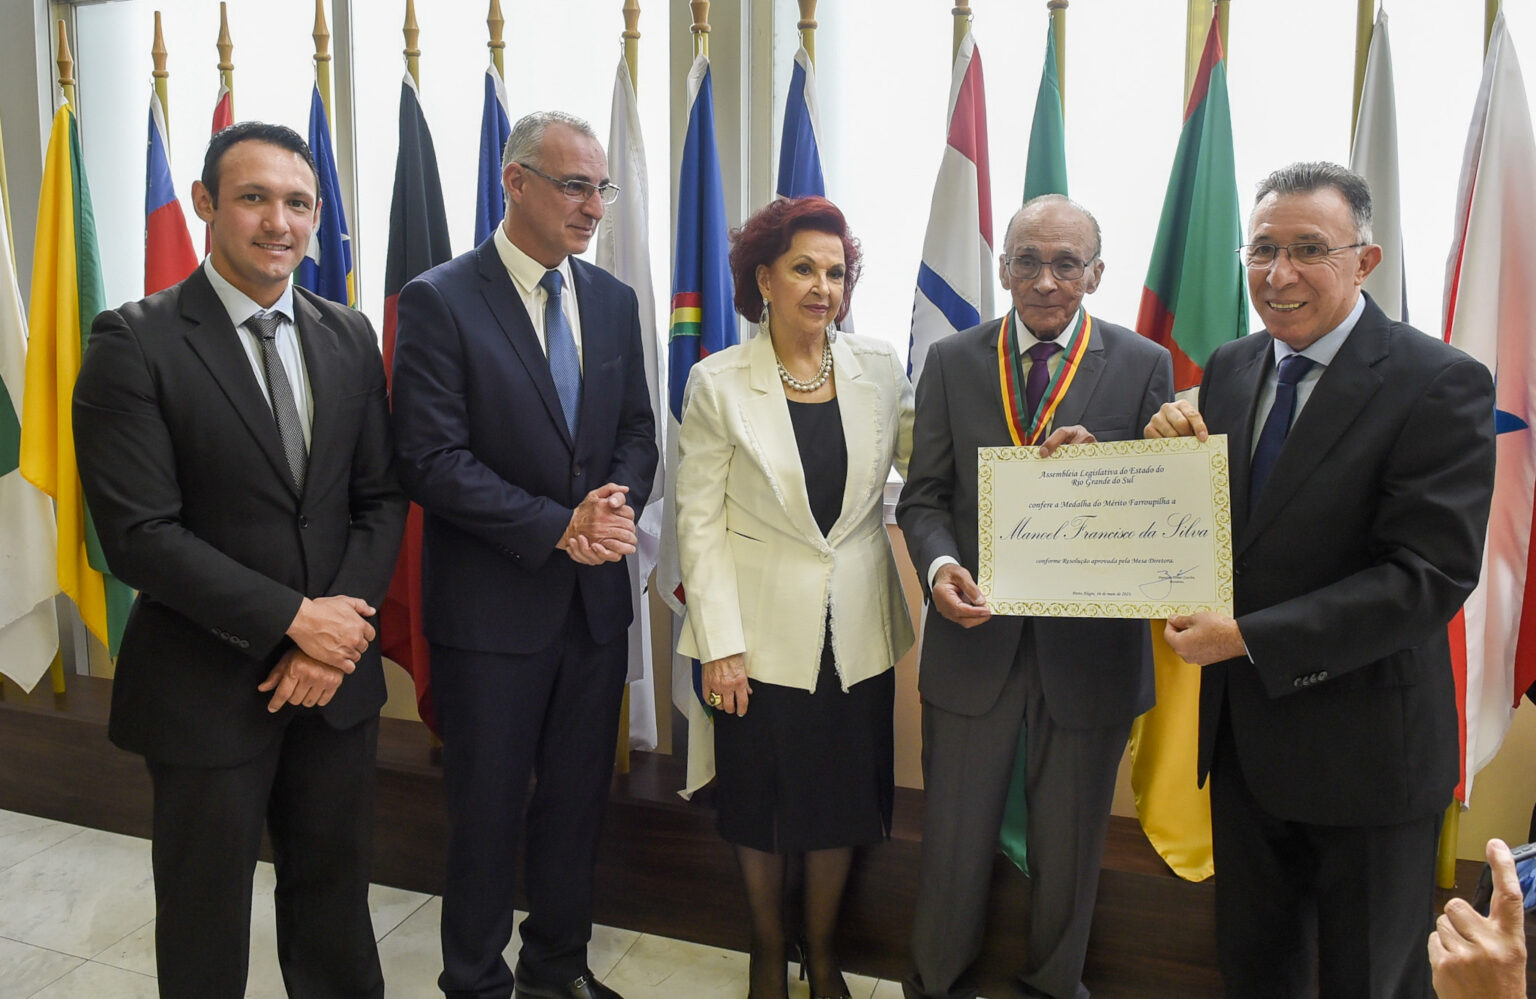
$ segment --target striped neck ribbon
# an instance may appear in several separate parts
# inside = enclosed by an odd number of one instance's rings
[[[1091,318],[1086,310],[1080,309],[1078,321],[1064,340],[1062,363],[1047,385],[1036,412],[1027,412],[1025,388],[1027,362],[1019,343],[1021,324],[1017,319],[1016,310],[1010,310],[1003,323],[998,339],[998,362],[1004,408],[1010,436],[1015,446],[1036,446],[1048,435],[1056,409],[1068,391],[1090,340]]]

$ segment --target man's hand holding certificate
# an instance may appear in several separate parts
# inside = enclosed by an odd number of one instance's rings
[[[1162,618],[1208,612],[1230,616],[1232,605],[1230,505],[1225,438],[1171,437],[1163,439],[1063,445],[1046,458],[1035,448],[982,448],[979,453],[979,589],[993,613],[1038,616]]]

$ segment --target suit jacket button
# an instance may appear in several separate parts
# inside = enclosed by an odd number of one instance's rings
[[[1321,670],[1316,675],[1316,679],[1319,681],[1327,680],[1329,675],[1327,670]]]
[[[299,518],[299,525],[302,529],[306,529],[311,525],[307,516],[301,515]]]
[[[1299,688],[1305,685],[1306,681],[1304,677],[1298,677],[1293,680],[1293,686]]]
[[[240,639],[238,643],[239,647],[244,649],[249,647],[249,640]]]
[[[580,478],[583,473],[583,469],[579,466],[574,467],[572,472],[573,478]]]

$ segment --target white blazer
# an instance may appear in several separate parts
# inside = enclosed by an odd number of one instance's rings
[[[679,440],[680,461],[675,481],[678,542],[687,607],[677,651],[705,662],[744,652],[748,676],[771,683],[814,691],[829,611],[835,663],[843,689],[889,669],[913,643],[913,630],[883,519],[883,491],[892,466],[905,475],[912,444],[913,390],[892,348],[880,341],[843,332],[833,342],[833,367],[849,463],[840,516],[824,537],[810,509],[803,469],[770,338],[762,335],[705,358],[693,367],[687,388]]]

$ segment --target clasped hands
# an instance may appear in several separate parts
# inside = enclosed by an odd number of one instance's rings
[[[286,633],[297,645],[286,652],[257,689],[262,692],[273,692],[267,710],[274,713],[286,704],[308,707],[323,706],[329,702],[345,677],[354,671],[357,663],[377,634],[367,619],[376,615],[375,609],[362,599],[345,595],[335,595],[318,598],[304,598]]]
[[[1201,666],[1247,655],[1247,648],[1236,621],[1229,616],[1210,612],[1199,612],[1192,615],[1172,615],[1167,620],[1164,633],[1165,641],[1184,661]],[[1202,442],[1208,438],[1209,432],[1198,409],[1189,401],[1181,399],[1161,405],[1144,430],[1144,438],[1153,439],[1193,436]]]
[[[610,482],[587,494],[573,512],[569,524],[555,546],[580,565],[595,565],[616,561],[636,551],[637,538],[634,512],[627,502],[628,487]]]

